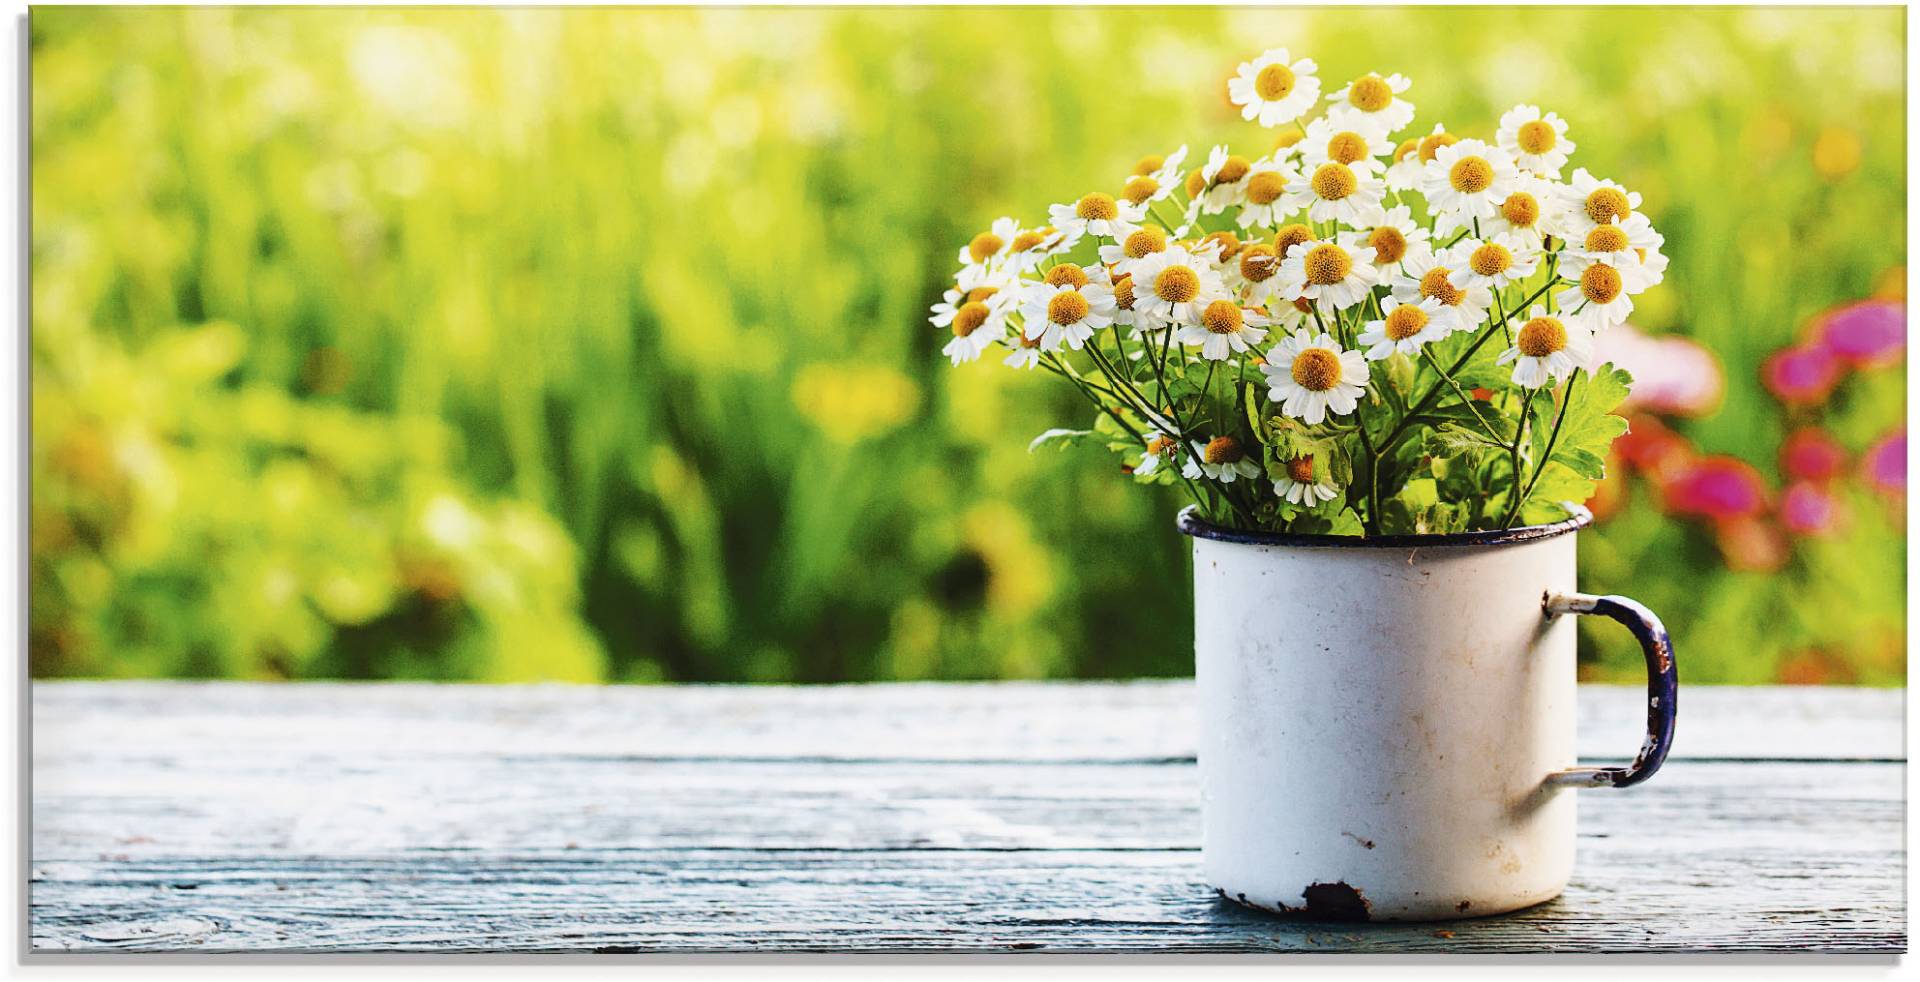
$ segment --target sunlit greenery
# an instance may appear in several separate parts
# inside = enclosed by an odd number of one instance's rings
[[[1641,330],[1691,335],[1726,365],[1726,397],[1717,413],[1675,425],[1703,447],[1770,465],[1785,423],[1755,369],[1821,309],[1884,289],[1904,260],[1903,12],[1896,9],[898,10],[376,10],[39,8],[32,16],[33,671],[41,675],[667,680],[821,680],[1186,674],[1191,668],[1187,544],[1171,527],[1176,497],[1132,487],[1095,448],[1028,454],[1027,436],[1084,418],[1071,392],[991,362],[948,370],[924,310],[946,284],[956,244],[1002,213],[1037,218],[1047,204],[1115,183],[1139,155],[1218,140],[1265,151],[1273,136],[1234,114],[1223,82],[1242,58],[1279,43],[1317,58],[1329,81],[1384,69],[1411,75],[1418,125],[1490,123],[1515,102],[1536,102],[1570,119],[1584,165],[1643,192],[1673,263],[1635,315]],[[1794,577],[1728,572],[1701,533],[1641,504],[1584,535],[1585,587],[1647,598],[1675,627],[1689,681],[1766,681],[1811,649],[1863,682],[1902,678],[1904,529],[1872,501],[1844,537],[1820,544]],[[1901,418],[1899,378],[1891,375],[1852,400],[1834,428],[1857,449]],[[1635,678],[1632,642],[1601,629],[1586,637],[1589,676]]]

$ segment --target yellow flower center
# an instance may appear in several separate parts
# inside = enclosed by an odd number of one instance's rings
[[[1547,153],[1556,145],[1558,136],[1556,128],[1543,120],[1533,120],[1520,125],[1517,134],[1517,143],[1524,152],[1535,155]]]
[[[1174,441],[1170,438],[1163,435],[1157,435],[1148,440],[1146,447],[1146,453],[1155,456],[1161,455],[1174,448]]]
[[[1310,184],[1316,195],[1325,200],[1335,201],[1343,199],[1356,192],[1358,183],[1357,177],[1351,169],[1344,164],[1331,162],[1320,166],[1311,177]]]
[[[1296,84],[1296,75],[1289,66],[1279,63],[1274,63],[1263,68],[1257,75],[1255,81],[1255,90],[1262,100],[1273,101],[1282,99],[1292,92]]]
[[[1148,155],[1141,158],[1134,166],[1131,173],[1137,176],[1148,176],[1158,171],[1165,166],[1165,156],[1157,155]]]
[[[1229,155],[1223,161],[1219,168],[1215,173],[1214,182],[1216,186],[1237,182],[1246,176],[1250,170],[1251,164],[1245,157],[1238,155]]]
[[[1188,174],[1184,184],[1185,191],[1190,199],[1198,197],[1206,188],[1206,177],[1201,170],[1196,169]]]
[[[1584,203],[1585,214],[1596,224],[1606,224],[1616,217],[1625,221],[1632,213],[1630,204],[1625,193],[1616,188],[1601,187],[1590,193]]]
[[[1485,158],[1475,155],[1460,157],[1453,165],[1448,175],[1452,187],[1461,193],[1472,194],[1484,191],[1491,185],[1494,175],[1494,168]]]
[[[1161,227],[1149,225],[1140,228],[1129,234],[1123,242],[1123,252],[1129,258],[1137,259],[1163,250],[1167,244],[1167,234]]]
[[[1342,367],[1338,354],[1325,348],[1313,347],[1304,350],[1297,355],[1291,367],[1291,375],[1296,384],[1311,391],[1322,392],[1333,388],[1342,379]]]
[[[1136,205],[1144,202],[1151,198],[1159,189],[1159,183],[1149,176],[1133,176],[1126,182],[1121,193],[1123,197],[1131,203]]]
[[[1465,298],[1465,292],[1453,286],[1450,282],[1450,270],[1443,267],[1435,267],[1423,275],[1420,284],[1421,296],[1437,299],[1445,306],[1459,306]]]
[[[1528,192],[1518,191],[1513,193],[1502,203],[1500,211],[1503,218],[1514,227],[1531,228],[1539,218],[1540,210],[1537,199]]]
[[[1167,266],[1156,275],[1153,286],[1156,296],[1169,303],[1184,303],[1190,301],[1198,294],[1200,283],[1198,274],[1191,268],[1179,265]]]
[[[1459,142],[1459,137],[1449,133],[1442,132],[1429,135],[1421,140],[1419,146],[1419,155],[1422,162],[1428,162],[1435,159],[1438,149]]]
[[[1536,358],[1545,357],[1563,349],[1567,346],[1567,333],[1562,323],[1556,318],[1544,316],[1531,319],[1520,330],[1516,338],[1516,346],[1523,355]]]
[[[1625,250],[1629,244],[1627,235],[1620,227],[1609,224],[1603,224],[1590,231],[1586,237],[1585,246],[1588,251],[1599,252],[1616,252]]]
[[[1475,249],[1469,258],[1469,267],[1478,275],[1488,277],[1496,276],[1507,271],[1513,265],[1513,257],[1507,248],[1496,243],[1486,243]]]
[[[1366,138],[1354,132],[1341,132],[1330,138],[1326,148],[1330,160],[1349,165],[1368,157],[1370,148]]]
[[[1116,304],[1119,309],[1131,311],[1134,307],[1133,281],[1130,274],[1124,275],[1113,284],[1113,291]]]
[[[1297,144],[1304,136],[1304,132],[1296,126],[1290,126],[1279,131],[1275,143],[1275,150],[1284,150]]]
[[[1219,436],[1210,441],[1204,449],[1203,456],[1207,463],[1222,464],[1238,462],[1244,455],[1236,440],[1228,436]]]
[[[1118,216],[1117,203],[1113,197],[1099,192],[1093,192],[1082,197],[1076,204],[1076,215],[1083,220],[1112,220]]]
[[[1037,230],[1026,230],[1017,234],[1012,244],[1012,250],[1016,252],[1025,252],[1042,244],[1045,240],[1045,234]]]
[[[984,303],[977,301],[970,301],[963,304],[957,311],[951,323],[951,330],[955,337],[968,337],[981,327],[989,317],[989,310]]]
[[[1393,162],[1398,163],[1404,160],[1410,155],[1418,153],[1422,141],[1418,138],[1411,138],[1402,142],[1393,153]]]
[[[1051,287],[1069,286],[1077,290],[1087,285],[1090,279],[1083,268],[1073,263],[1061,263],[1050,268],[1044,275],[1044,281]]]
[[[1608,304],[1619,296],[1623,288],[1623,277],[1614,267],[1605,264],[1597,263],[1588,267],[1581,275],[1580,282],[1582,292],[1586,299],[1596,304]]]
[[[1244,317],[1239,307],[1232,300],[1215,300],[1205,308],[1202,314],[1202,322],[1206,329],[1214,334],[1227,335],[1239,332],[1244,327]]]
[[[1368,245],[1376,251],[1375,261],[1379,263],[1391,263],[1400,261],[1407,253],[1408,243],[1401,231],[1391,226],[1380,226],[1373,230],[1367,241]]]
[[[1397,307],[1385,317],[1384,330],[1388,339],[1395,341],[1401,341],[1414,336],[1426,327],[1429,322],[1428,314],[1415,305],[1404,304]]]
[[[998,253],[1005,244],[1005,240],[991,232],[984,232],[975,236],[968,245],[969,254],[975,263],[982,262]]]
[[[1247,195],[1249,202],[1255,205],[1268,205],[1278,199],[1285,190],[1285,178],[1281,173],[1274,171],[1260,171],[1252,175],[1248,180]]]
[[[1287,461],[1285,467],[1289,478],[1298,483],[1307,484],[1314,483],[1313,456],[1307,455]]]
[[[1264,282],[1277,272],[1278,264],[1274,247],[1262,243],[1249,246],[1241,252],[1239,260],[1239,270],[1242,277],[1251,282]]]
[[[1047,317],[1053,323],[1065,326],[1074,324],[1086,317],[1090,309],[1089,302],[1078,291],[1069,290],[1056,293],[1049,301]]]
[[[1371,74],[1354,81],[1349,90],[1348,99],[1353,106],[1365,112],[1377,112],[1387,108],[1394,99],[1394,93],[1390,85],[1378,75]]]
[[[1241,244],[1236,235],[1231,230],[1223,230],[1206,235],[1200,240],[1202,248],[1209,243],[1217,244],[1219,248],[1219,257],[1222,262],[1232,258],[1239,252]]]
[[[969,302],[979,302],[984,301],[998,292],[998,288],[990,286],[984,286],[973,289],[967,294],[966,299]]]
[[[1314,241],[1314,234],[1308,225],[1301,223],[1294,223],[1278,228],[1275,237],[1275,249],[1278,256],[1285,257],[1294,245]]]
[[[1304,269],[1308,283],[1318,285],[1332,285],[1340,282],[1348,276],[1353,266],[1351,257],[1344,249],[1332,244],[1322,244],[1308,251],[1304,259]]]

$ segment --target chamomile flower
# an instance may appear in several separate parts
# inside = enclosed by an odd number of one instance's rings
[[[1176,323],[1181,324],[1197,323],[1200,311],[1210,302],[1225,295],[1226,291],[1221,276],[1210,263],[1194,255],[1183,246],[1176,245],[1141,258],[1131,269],[1133,301],[1135,314],[1160,324]]]
[[[1133,474],[1141,476],[1153,474],[1163,464],[1177,457],[1178,443],[1174,438],[1156,430],[1145,433],[1145,444],[1140,462],[1133,467]]]
[[[1410,80],[1396,73],[1384,78],[1375,73],[1362,76],[1328,97],[1330,105],[1327,115],[1339,128],[1369,131],[1382,137],[1391,134],[1410,124],[1415,112],[1413,105],[1398,97],[1411,86]]]
[[[1362,174],[1381,177],[1387,166],[1381,159],[1395,153],[1395,144],[1370,129],[1350,129],[1338,127],[1326,116],[1309,124],[1298,146],[1303,170],[1310,171],[1327,162],[1341,163]]]
[[[1605,262],[1623,270],[1634,269],[1634,275],[1628,284],[1628,291],[1636,294],[1659,282],[1665,267],[1665,257],[1659,253],[1665,237],[1653,229],[1643,214],[1636,213],[1624,221],[1617,218],[1587,230],[1583,236],[1571,240],[1561,259],[1563,269],[1576,273],[1592,262]]]
[[[1013,235],[1004,258],[1004,267],[1015,274],[1030,272],[1050,257],[1064,251],[1065,236],[1054,228],[1044,227],[1036,229],[1020,229]]]
[[[1374,252],[1373,264],[1382,279],[1397,274],[1409,256],[1431,254],[1430,231],[1412,222],[1410,206],[1402,204],[1387,210],[1380,222],[1372,227],[1339,233],[1339,243],[1350,249],[1369,246]]]
[[[1017,333],[1014,341],[1008,342],[1014,349],[1004,360],[1004,364],[1009,367],[1031,369],[1039,364],[1042,354],[1041,342],[1039,338],[1031,338],[1022,333]]]
[[[1355,227],[1369,226],[1378,222],[1384,214],[1382,203],[1385,192],[1385,181],[1336,162],[1327,162],[1302,173],[1287,184],[1287,212],[1306,209],[1310,219],[1316,222],[1334,220]]]
[[[1450,281],[1455,288],[1464,289],[1483,287],[1496,290],[1531,276],[1538,268],[1540,254],[1538,248],[1508,233],[1501,233],[1483,238],[1469,237],[1456,244],[1449,252],[1449,259],[1457,264],[1450,275]]]
[[[976,235],[959,250],[957,260],[965,267],[994,267],[1007,255],[1012,242],[1019,230],[1018,222],[1010,217],[1003,217],[994,221],[989,229]]]
[[[1591,334],[1624,322],[1631,313],[1634,307],[1627,284],[1631,280],[1640,280],[1636,255],[1623,267],[1602,261],[1589,262],[1578,272],[1576,284],[1556,294],[1555,301],[1565,320]]]
[[[1188,153],[1188,147],[1184,144],[1173,153],[1164,157],[1155,155],[1144,158],[1137,163],[1123,185],[1120,198],[1136,206],[1147,206],[1166,198],[1176,189],[1180,187],[1182,175],[1180,168]]]
[[[1271,160],[1254,162],[1245,180],[1244,202],[1236,219],[1237,225],[1244,229],[1255,225],[1274,226],[1294,210],[1287,206],[1286,196],[1287,184],[1296,176],[1290,169]]]
[[[1269,353],[1267,363],[1260,366],[1269,383],[1269,399],[1280,404],[1283,413],[1312,425],[1322,423],[1329,411],[1340,416],[1353,412],[1369,378],[1368,366],[1361,352],[1344,350],[1332,336],[1323,332],[1313,337],[1303,330],[1281,340]]]
[[[1386,169],[1384,179],[1389,191],[1402,192],[1420,188],[1425,163],[1419,153],[1421,138],[1415,137],[1401,142],[1392,153],[1390,163]]]
[[[1444,337],[1451,332],[1446,323],[1439,319],[1440,303],[1436,298],[1426,297],[1415,303],[1401,303],[1388,309],[1382,319],[1367,322],[1364,330],[1357,338],[1360,345],[1367,346],[1366,359],[1382,360],[1397,352],[1412,357],[1418,356],[1421,346]]]
[[[1572,241],[1579,241],[1595,226],[1611,223],[1615,218],[1624,222],[1632,217],[1641,204],[1641,196],[1612,181],[1594,178],[1585,168],[1577,168],[1567,184],[1557,187],[1563,208],[1560,215],[1562,237]]]
[[[1320,97],[1321,85],[1316,73],[1318,65],[1311,59],[1291,60],[1286,48],[1269,49],[1251,62],[1241,64],[1235,77],[1228,81],[1229,97],[1233,104],[1240,107],[1243,120],[1257,120],[1261,126],[1272,127],[1294,120],[1313,107]]]
[[[1064,343],[1076,350],[1081,349],[1095,331],[1111,325],[1116,307],[1111,289],[1100,284],[1084,281],[1079,286],[1065,281],[1052,288],[1042,287],[1029,292],[1021,310],[1027,338],[1038,339],[1044,351],[1058,351]]]
[[[1115,243],[1100,245],[1098,252],[1101,262],[1119,273],[1128,272],[1138,260],[1168,247],[1169,239],[1167,231],[1157,225],[1148,224],[1140,226]]]
[[[1224,485],[1241,478],[1258,478],[1262,472],[1257,462],[1251,459],[1234,437],[1222,435],[1203,445],[1195,443],[1183,467],[1183,474],[1195,480],[1203,475]]]
[[[1341,490],[1333,481],[1329,468],[1316,466],[1313,454],[1293,458],[1285,462],[1283,475],[1272,482],[1275,495],[1290,503],[1310,507],[1337,498]]]
[[[936,327],[949,327],[959,312],[969,302],[979,302],[995,314],[1003,316],[1015,306],[1017,301],[1016,281],[1010,272],[977,266],[964,266],[956,277],[956,286],[944,292],[942,300],[931,307],[929,321]]]
[[[1515,331],[1513,346],[1505,350],[1496,361],[1501,364],[1514,363],[1513,381],[1526,388],[1538,388],[1550,381],[1558,382],[1567,378],[1577,369],[1590,367],[1592,353],[1591,336],[1580,328],[1547,313],[1544,307],[1534,306],[1529,314],[1529,319]]]
[[[1362,302],[1379,280],[1379,275],[1373,264],[1375,252],[1371,247],[1349,247],[1329,242],[1304,242],[1292,246],[1280,266],[1278,287],[1284,296],[1306,298],[1329,310],[1343,310]]]
[[[1493,216],[1511,192],[1517,172],[1509,156],[1503,151],[1480,140],[1462,140],[1439,147],[1425,166],[1421,188],[1431,210],[1484,219]]]
[[[1250,346],[1261,342],[1268,336],[1264,327],[1271,322],[1265,315],[1257,311],[1242,308],[1231,298],[1214,299],[1202,309],[1198,323],[1183,324],[1175,336],[1182,344],[1200,347],[1202,358],[1223,362],[1233,354],[1249,350]]]
[[[1566,138],[1568,124],[1551,111],[1543,116],[1538,106],[1524,104],[1516,106],[1501,116],[1496,136],[1497,144],[1510,155],[1519,169],[1544,177],[1557,180],[1576,144]]]
[[[1554,223],[1547,209],[1558,206],[1554,184],[1527,173],[1519,173],[1508,195],[1492,217],[1477,220],[1481,233],[1489,236],[1506,233],[1534,248],[1541,248]],[[1458,214],[1444,212],[1436,218],[1436,233],[1445,236],[1463,228],[1473,229],[1475,218]]]
[[[1281,261],[1274,246],[1263,241],[1245,246],[1239,253],[1227,276],[1223,278],[1234,292],[1239,293],[1250,306],[1263,306],[1276,289]]]
[[[1072,204],[1056,204],[1049,207],[1049,222],[1065,236],[1067,243],[1077,243],[1079,239],[1088,234],[1116,239],[1122,239],[1135,228],[1144,217],[1146,207],[1119,200],[1102,192],[1093,192],[1083,196]]]
[[[1006,337],[1005,312],[995,312],[979,301],[970,301],[963,304],[949,324],[954,337],[941,349],[955,366],[980,358],[985,350]]]
[[[1197,173],[1200,178],[1196,192],[1192,175],[1189,176],[1188,188],[1191,200],[1185,213],[1190,224],[1198,214],[1219,214],[1232,205],[1238,204],[1245,199],[1246,184],[1245,180],[1252,169],[1252,163],[1244,157],[1230,152],[1226,145],[1212,147],[1208,161]]]
[[[1484,287],[1457,288],[1451,282],[1455,264],[1445,254],[1411,255],[1403,264],[1403,272],[1391,282],[1392,296],[1402,303],[1416,303],[1428,297],[1439,301],[1439,310],[1432,318],[1450,332],[1475,330],[1484,322],[1493,303],[1492,292]]]
[[[1115,325],[1130,327],[1129,338],[1136,340],[1146,333],[1163,331],[1168,327],[1166,323],[1147,316],[1136,310],[1134,292],[1135,281],[1131,273],[1122,273],[1111,281],[1111,288],[1116,308],[1113,316]]]

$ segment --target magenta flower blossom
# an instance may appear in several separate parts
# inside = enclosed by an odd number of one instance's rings
[[[1792,432],[1783,443],[1780,453],[1780,468],[1789,479],[1800,481],[1826,482],[1840,476],[1847,467],[1847,452],[1824,430],[1817,427],[1805,427]]]
[[[1825,400],[1840,380],[1843,365],[1828,348],[1817,344],[1808,344],[1781,350],[1769,357],[1762,367],[1762,380],[1770,391],[1785,404],[1817,404]]]
[[[1905,432],[1903,427],[1883,438],[1866,451],[1862,461],[1863,477],[1869,484],[1882,491],[1893,494],[1904,493],[1906,486]]]
[[[1821,535],[1835,527],[1839,503],[1827,490],[1813,483],[1802,481],[1789,486],[1782,497],[1779,512],[1780,521],[1788,530],[1803,536]]]
[[[1751,517],[1765,511],[1767,491],[1759,472],[1744,461],[1726,455],[1700,458],[1677,474],[1663,488],[1665,504],[1669,512],[1718,519]]]
[[[1904,354],[1906,317],[1903,303],[1887,301],[1863,301],[1836,310],[1824,318],[1819,337],[1820,344],[1838,358],[1857,367],[1870,367],[1897,362]]]
[[[1649,336],[1638,331],[1628,322],[1602,332],[1596,339],[1596,361],[1613,363],[1631,373],[1635,382],[1623,406],[1667,415],[1698,416],[1710,412],[1719,404],[1724,388],[1724,376],[1718,359],[1709,349],[1687,338],[1675,336]]]

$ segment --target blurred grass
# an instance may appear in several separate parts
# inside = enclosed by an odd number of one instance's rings
[[[1580,164],[1643,192],[1673,258],[1667,286],[1641,298],[1639,327],[1694,336],[1728,366],[1724,407],[1682,428],[1705,448],[1770,462],[1786,422],[1754,370],[1820,309],[1862,295],[1904,258],[1904,12],[1895,9],[903,10],[386,10],[37,8],[31,16],[34,414],[33,669],[36,674],[743,680],[1175,675],[1191,671],[1185,542],[1170,528],[1175,499],[1136,491],[1098,454],[1027,455],[1030,435],[1083,416],[1070,393],[990,363],[948,370],[922,317],[972,230],[1114,182],[1140,154],[1227,140],[1262,151],[1272,136],[1236,118],[1223,91],[1235,63],[1273,44],[1312,55],[1330,84],[1375,68],[1412,76],[1417,123],[1487,137],[1505,107],[1534,101],[1570,119]],[[1699,534],[1642,506],[1587,536],[1587,587],[1643,596],[1675,626],[1691,681],[1772,681],[1789,658],[1818,649],[1861,682],[1903,679],[1904,531],[1868,508],[1854,535],[1779,576],[1728,573]],[[1899,388],[1883,384],[1846,410],[1859,446],[1903,416]],[[1636,677],[1626,638],[1591,636],[1589,676]]]

